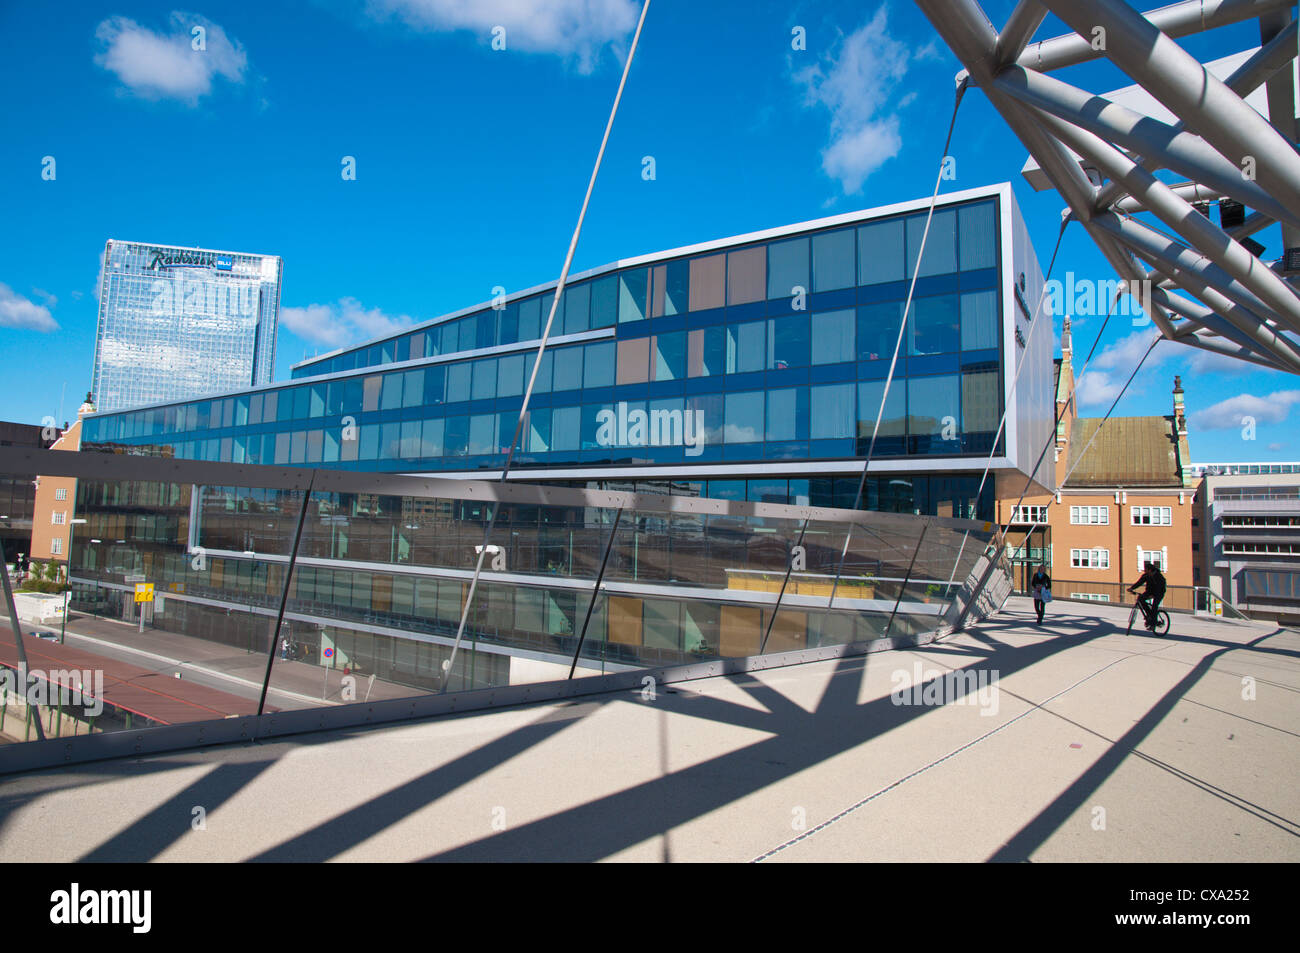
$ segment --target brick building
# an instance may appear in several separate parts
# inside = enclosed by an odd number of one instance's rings
[[[76,480],[71,478],[43,477],[37,479],[29,550],[31,560],[53,560],[66,565],[69,551],[76,496]],[[54,450],[76,451],[80,450],[82,418],[95,410],[91,394],[87,394],[86,400],[79,409],[77,421],[66,429],[48,448]]]
[[[1148,560],[1159,565],[1171,587],[1165,603],[1172,608],[1192,609],[1191,587],[1201,582],[1191,546],[1198,509],[1194,506],[1197,481],[1190,460],[1183,391],[1180,378],[1174,378],[1172,413],[1162,416],[1111,417],[1102,427],[1102,419],[1079,417],[1069,397],[1074,387],[1070,322],[1066,318],[1062,338],[1062,357],[1057,362],[1057,429],[1054,451],[1058,491],[1051,495],[1026,496],[1019,512],[1014,508],[1023,486],[999,483],[998,520],[1006,528],[1016,570],[1016,587],[1024,590],[1035,565],[1043,563],[1053,579],[1053,594],[1058,598],[1114,602],[1130,601],[1126,588],[1136,580]]]

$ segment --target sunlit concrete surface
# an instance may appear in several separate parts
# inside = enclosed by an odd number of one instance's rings
[[[817,861],[827,860],[1080,861],[1300,861],[1300,634],[1270,625],[1227,623],[1175,614],[1169,637],[1125,636],[1128,608],[1054,602],[1044,626],[1034,626],[1029,602],[1013,598],[1004,611],[968,632],[928,647],[660,687],[652,699],[636,691],[372,729],[328,732],[281,741],[87,765],[0,779],[0,861],[456,860]],[[986,674],[985,693],[940,705],[897,705],[891,694],[919,665],[924,678],[958,668]]]

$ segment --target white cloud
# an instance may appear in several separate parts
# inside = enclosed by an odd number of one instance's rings
[[[1079,407],[1092,406],[1100,404],[1108,405],[1120,394],[1125,378],[1114,377],[1102,371],[1089,370],[1077,379],[1075,394]]]
[[[201,16],[177,11],[170,14],[170,29],[164,33],[156,32],[122,16],[110,17],[99,24],[95,34],[102,47],[94,59],[97,64],[115,74],[124,87],[136,95],[150,100],[173,99],[195,105],[201,97],[210,93],[214,78],[222,77],[235,84],[243,83],[247,66],[247,56],[241,44],[229,38],[221,27]],[[196,50],[196,27],[202,29],[203,48]]]
[[[867,178],[888,160],[898,154],[902,146],[897,112],[908,100],[896,101],[893,95],[914,60],[930,56],[930,46],[915,52],[888,34],[886,6],[881,6],[869,22],[844,38],[836,53],[825,61],[796,72],[793,79],[806,87],[808,104],[825,106],[831,113],[830,141],[822,153],[824,172],[840,181],[846,194],[858,192]]]
[[[1076,399],[1080,408],[1085,406],[1108,405],[1120,394],[1132,370],[1142,359],[1154,336],[1151,329],[1134,332],[1095,353],[1086,372],[1080,375],[1076,382]],[[1134,380],[1135,384],[1167,358],[1173,356],[1173,347],[1166,343],[1160,345],[1147,357],[1142,370]]]
[[[538,53],[553,53],[576,59],[579,72],[591,73],[604,47],[621,48],[629,39],[639,16],[640,5],[632,0],[370,0],[369,11],[376,18],[395,14],[413,27],[431,30],[465,30],[478,34],[485,43],[491,41],[493,27],[504,27],[506,48]]]
[[[40,331],[46,333],[58,330],[59,326],[53,319],[48,307],[37,304],[18,294],[5,284],[0,282],[0,327]]]
[[[1300,390],[1276,391],[1260,398],[1250,394],[1243,394],[1223,400],[1207,408],[1189,415],[1189,423],[1197,429],[1208,430],[1233,429],[1243,427],[1246,422],[1244,418],[1253,418],[1255,423],[1281,423],[1287,418],[1291,405],[1300,402]]]
[[[389,316],[377,308],[366,309],[355,298],[345,297],[335,304],[311,304],[305,307],[283,307],[278,318],[281,325],[303,340],[333,348],[347,345],[396,331],[413,323],[408,315]]]

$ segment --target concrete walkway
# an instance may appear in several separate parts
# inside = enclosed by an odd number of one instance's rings
[[[380,728],[322,733],[281,741],[66,768],[0,780],[0,861],[151,860],[458,860],[817,861],[821,860],[1300,861],[1300,634],[1269,625],[1224,623],[1175,614],[1170,637],[1123,636],[1128,608],[1057,602],[1045,627],[1034,626],[1028,601],[1013,598],[1004,611],[972,630],[920,651],[895,652],[663,687],[650,699],[635,691]],[[980,691],[933,705],[953,687],[943,673],[962,668]],[[918,672],[930,689],[895,702]],[[193,829],[194,808],[202,808],[206,829]]]

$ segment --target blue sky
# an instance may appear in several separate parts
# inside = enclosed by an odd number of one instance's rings
[[[560,269],[640,6],[632,0],[319,0],[307,3],[0,3],[0,200],[6,223],[0,238],[0,420],[69,419],[90,384],[96,317],[95,285],[103,243],[110,238],[280,254],[285,263],[276,379],[303,357],[488,299],[494,285],[514,290],[553,279]],[[913,4],[654,1],[573,265],[579,270],[637,254],[931,194],[952,104],[957,62]],[[1183,375],[1197,461],[1300,460],[1289,417],[1300,387],[1291,376],[1211,358],[1166,342],[1158,346],[1116,413],[1170,413],[1173,375]],[[962,103],[952,149],[957,175],[944,192],[1010,179],[1045,269],[1064,204],[1054,192],[1034,193],[1019,175],[1026,152],[976,89]],[[1102,414],[1153,332],[1113,319],[1080,393],[1085,414]],[[1102,280],[1113,275],[1080,227],[1070,226],[1054,274]],[[1205,59],[1259,42],[1248,24],[1182,42]],[[1132,82],[1104,62],[1059,74],[1085,88],[1104,91]],[[1074,320],[1079,361],[1101,328],[1099,316]],[[1012,0],[986,0],[983,7],[997,24],[1010,14]],[[356,181],[340,176],[343,156],[356,159]],[[1277,255],[1277,228],[1255,236]],[[194,26],[203,27],[206,50],[190,50]],[[1256,419],[1254,440],[1244,439],[1241,417]],[[791,48],[794,28],[806,31],[806,50]],[[490,46],[497,25],[505,27],[505,50]],[[644,156],[654,156],[655,179],[642,178]],[[1066,31],[1050,17],[1038,38]],[[46,156],[54,157],[54,180],[41,178]]]

